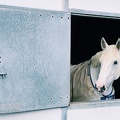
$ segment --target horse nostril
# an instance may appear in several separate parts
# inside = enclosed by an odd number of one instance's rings
[[[96,84],[94,85],[96,86],[94,86],[97,91],[101,92],[101,93],[105,91],[105,85],[103,85],[103,86],[98,88]]]
[[[104,92],[105,90],[105,85],[102,87],[101,87],[99,92]]]

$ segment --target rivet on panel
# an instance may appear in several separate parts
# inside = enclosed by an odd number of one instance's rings
[[[53,97],[49,98],[52,100],[53,100]]]
[[[58,97],[61,99],[62,97],[63,96]]]
[[[67,99],[70,97],[66,96],[66,100]]]
[[[40,102],[42,99],[43,98],[39,98]]]

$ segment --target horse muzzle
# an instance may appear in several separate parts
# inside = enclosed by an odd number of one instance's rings
[[[95,88],[98,92],[103,93],[104,92],[106,88],[105,89],[105,85],[103,85],[103,86],[98,88],[96,84],[95,83]]]

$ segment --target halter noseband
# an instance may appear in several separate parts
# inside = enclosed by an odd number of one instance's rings
[[[100,100],[104,100],[115,99],[115,98],[114,94],[112,94],[114,89],[113,87],[110,93],[111,94],[105,95],[101,94],[102,96],[101,98],[100,96]],[[97,90],[96,89],[93,83],[90,70],[91,62],[91,60],[88,64],[87,70],[87,74],[90,78],[90,80],[95,91],[97,91],[97,93],[100,94]]]
[[[102,95],[104,96],[99,99],[103,100],[115,99],[115,96],[113,94],[112,96],[113,88],[112,86],[112,90],[110,94],[108,95]]]

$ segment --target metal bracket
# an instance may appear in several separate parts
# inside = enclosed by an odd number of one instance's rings
[[[2,66],[1,68],[0,66],[0,77],[1,75],[3,80],[5,78],[7,74],[7,70]]]

